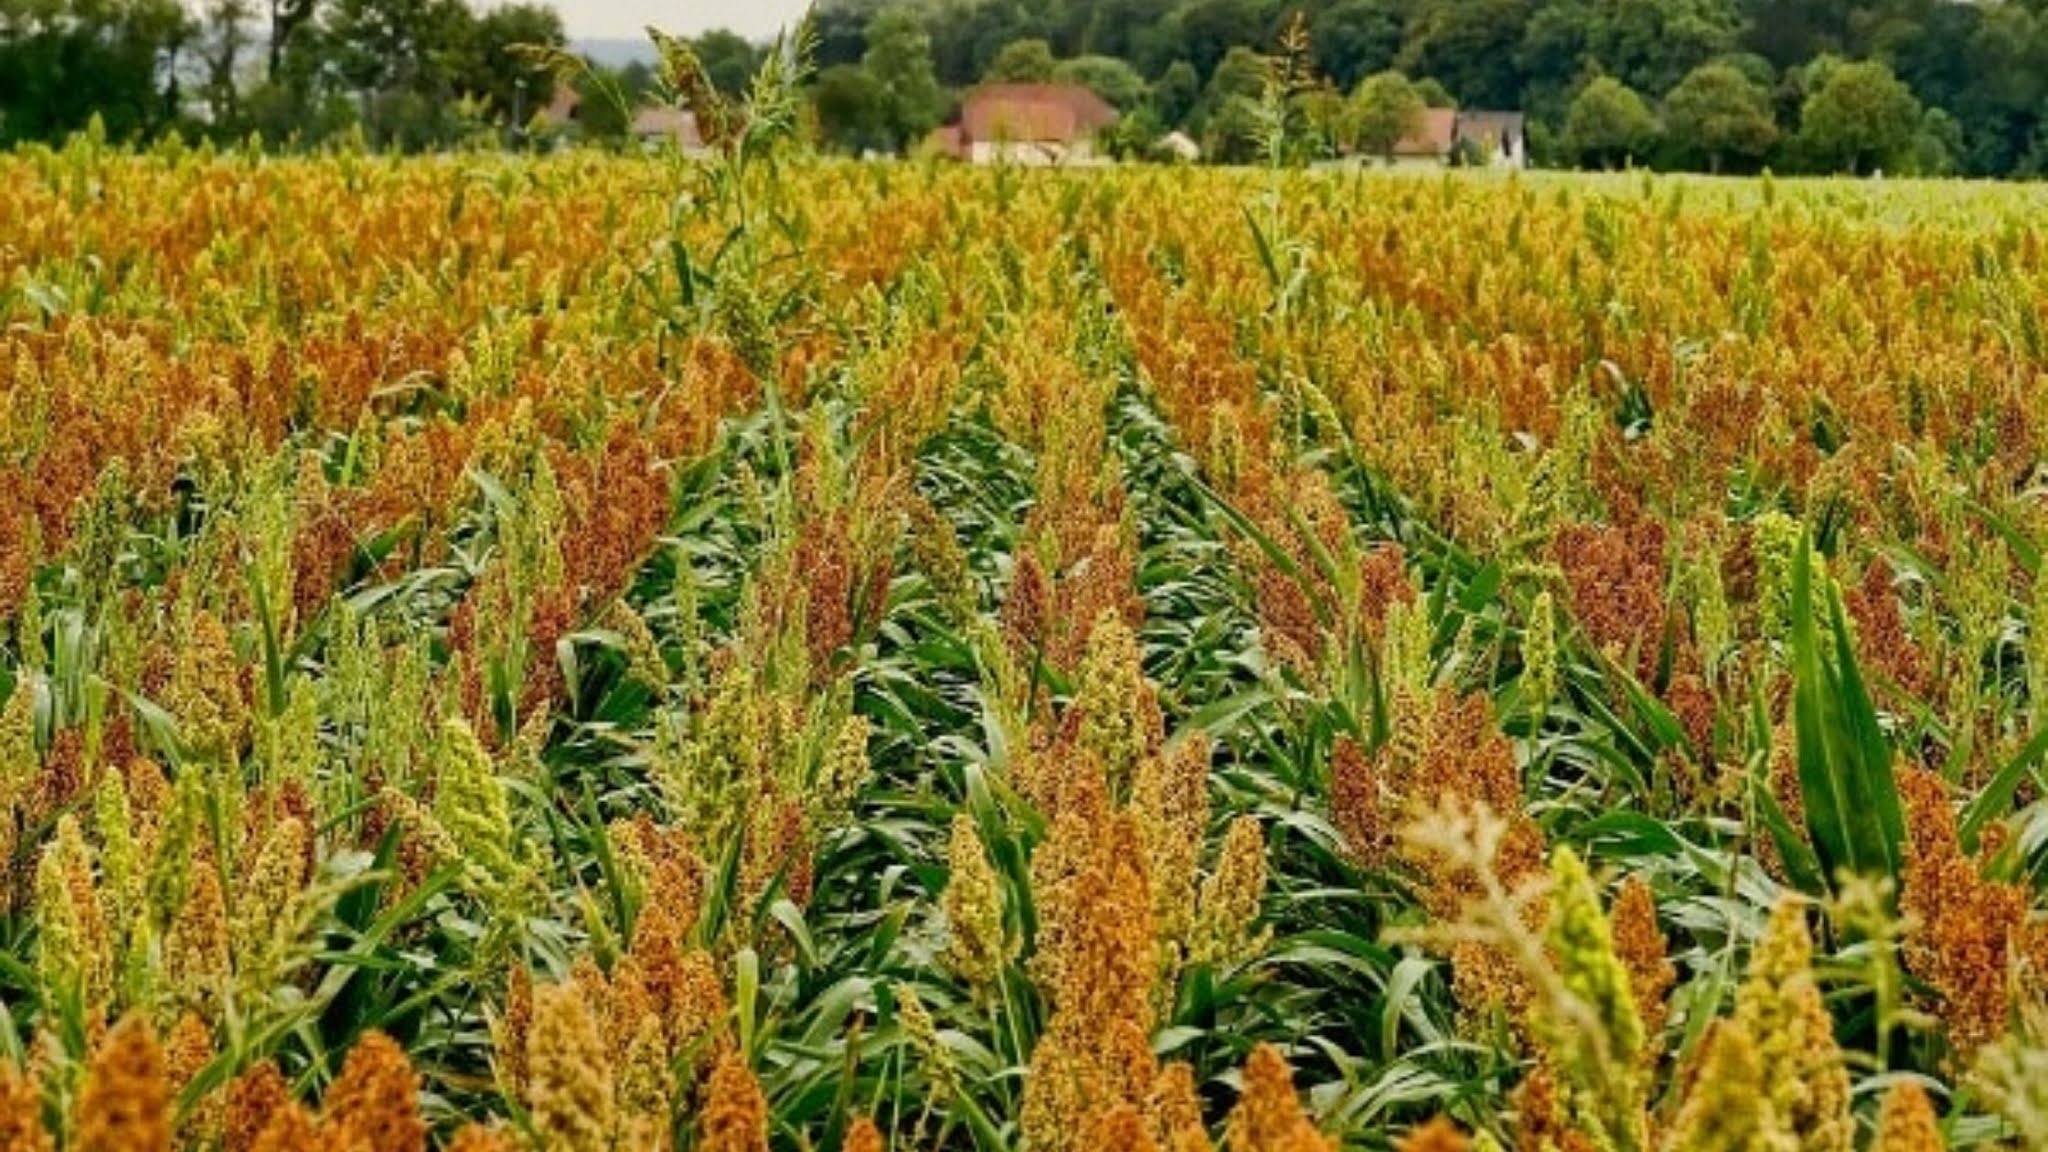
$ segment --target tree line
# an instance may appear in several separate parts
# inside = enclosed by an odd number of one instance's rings
[[[816,13],[821,36],[820,121],[828,139],[847,147],[901,146],[946,115],[946,95],[988,80],[1065,80],[1087,84],[1126,114],[1119,132],[1133,149],[1147,136],[1179,128],[1226,160],[1249,151],[1267,68],[1291,28],[1299,27],[1313,75],[1289,96],[1310,148],[1365,151],[1415,124],[1417,109],[1431,105],[1525,112],[1532,158],[1551,165],[1636,165],[1717,171],[1870,172],[2036,177],[2048,174],[2048,0],[1018,0],[825,0]]]
[[[1292,58],[1285,98],[1296,146],[1311,156],[1389,151],[1431,105],[1526,112],[1529,149],[1537,163],[1735,171],[1920,173],[2034,177],[2048,174],[2048,0],[821,0],[812,106],[820,142],[845,151],[910,151],[956,111],[961,93],[985,81],[1071,82],[1089,87],[1122,112],[1110,149],[1141,156],[1167,131],[1185,131],[1218,160],[1244,159],[1255,147],[1277,55]],[[560,14],[542,2],[476,9],[460,0],[209,0],[195,12],[176,0],[0,0],[0,143],[59,139],[95,119],[116,139],[144,139],[167,133],[309,145],[356,132],[374,146],[425,150],[478,140],[519,141],[562,82],[636,100],[654,81],[647,65],[565,71],[519,46],[564,46]],[[711,32],[691,42],[710,81],[729,93],[743,87],[763,49],[730,32]],[[587,101],[586,134],[623,137],[625,112],[610,98]]]

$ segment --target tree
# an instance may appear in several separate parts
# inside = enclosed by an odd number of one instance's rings
[[[270,24],[268,77],[273,84],[278,81],[283,70],[286,54],[292,45],[294,34],[314,19],[317,12],[317,0],[268,0]]]
[[[1895,167],[1909,155],[1923,117],[1919,102],[1882,61],[1864,61],[1831,67],[1802,107],[1800,141],[1804,156],[1822,170],[1858,173],[1881,167]]]
[[[1454,109],[1459,106],[1446,87],[1434,77],[1426,77],[1414,82],[1416,91],[1423,99],[1427,108]]]
[[[250,25],[257,15],[253,0],[209,0],[202,12],[198,54],[204,73],[204,95],[215,126],[238,129],[242,55],[251,45]]]
[[[864,66],[841,64],[827,68],[818,74],[813,86],[812,99],[820,133],[826,143],[840,150],[854,152],[891,147],[893,140],[886,114],[887,93]]]
[[[1536,5],[1535,0],[1422,0],[1409,26],[1408,40],[1396,65],[1409,74],[1435,76],[1463,105],[1476,108],[1514,108],[1520,106],[1525,81],[1517,51]]]
[[[1742,21],[1731,0],[1599,0],[1592,12],[1588,41],[1591,62],[1631,87],[1648,92],[1666,92],[1678,84],[1691,70],[1736,48]]]
[[[1340,88],[1350,89],[1367,76],[1389,68],[1400,51],[1403,39],[1404,12],[1393,0],[1340,0],[1313,18],[1310,29],[1318,69]]]
[[[1129,112],[1144,102],[1148,93],[1144,79],[1129,63],[1114,57],[1091,55],[1061,62],[1054,71],[1054,80],[1088,88],[1119,111]]]
[[[1627,162],[1644,151],[1658,135],[1658,123],[1641,95],[1614,78],[1602,76],[1588,83],[1571,103],[1567,116],[1565,133],[1568,149],[1582,162],[1596,162],[1606,169],[1618,162]]]
[[[745,93],[760,63],[760,53],[756,46],[739,34],[725,29],[713,29],[696,38],[692,44],[707,77],[718,91],[729,98],[737,98]]]
[[[1058,65],[1049,43],[1045,39],[1032,38],[1012,42],[1004,46],[987,69],[983,79],[990,83],[1044,83],[1052,80]]]
[[[1915,134],[1908,169],[1912,175],[1926,177],[1951,175],[1955,170],[1957,162],[1964,152],[1964,140],[1962,130],[1955,118],[1939,108],[1928,108],[1923,115],[1919,130]]]
[[[1202,88],[1199,76],[1191,64],[1182,60],[1173,63],[1163,72],[1152,88],[1153,106],[1162,124],[1172,126],[1184,125],[1201,100]]]
[[[1351,136],[1360,150],[1373,155],[1389,158],[1401,140],[1421,130],[1427,106],[1422,95],[1405,75],[1396,71],[1385,71],[1364,79],[1351,98],[1349,108]]]
[[[940,121],[945,98],[935,75],[928,36],[918,18],[908,8],[894,7],[884,10],[871,21],[866,32],[867,48],[861,64],[880,96],[880,117],[887,150],[899,150],[925,135]]]
[[[1271,71],[1265,58],[1248,47],[1239,46],[1230,50],[1218,65],[1205,92],[1205,102],[1213,108],[1218,107],[1230,98],[1258,99],[1263,93]]]
[[[552,7],[531,3],[499,5],[477,18],[469,29],[469,44],[452,58],[460,60],[459,73],[453,78],[456,90],[486,103],[496,118],[517,128],[551,101],[556,81],[551,68],[514,50],[526,45],[560,49],[567,41],[561,18]],[[458,47],[447,44],[434,50],[447,54]]]
[[[156,133],[177,120],[178,91],[171,63],[193,34],[194,26],[178,0],[40,0],[31,4],[0,2],[0,146],[20,140],[54,140],[83,128],[97,115],[111,139],[124,139]]]
[[[1705,159],[1709,171],[1718,173],[1725,158],[1758,159],[1766,154],[1778,136],[1769,93],[1731,63],[1719,62],[1696,67],[1665,98],[1665,113],[1670,139],[1689,155]]]
[[[1175,55],[1192,63],[1199,73],[1210,76],[1234,50],[1246,50],[1267,40],[1271,22],[1258,0],[1184,0],[1170,22],[1179,39],[1180,49]]]

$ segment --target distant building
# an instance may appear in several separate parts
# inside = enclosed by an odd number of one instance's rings
[[[1479,163],[1493,167],[1511,169],[1524,169],[1527,163],[1525,117],[1522,113],[1501,111],[1466,111],[1457,113],[1455,130],[1456,146],[1470,149]]]
[[[636,109],[628,124],[627,134],[645,147],[654,148],[672,145],[687,155],[697,155],[706,151],[694,112],[668,105],[648,105]],[[557,133],[572,133],[582,126],[582,96],[568,85],[559,85],[550,104],[536,116],[540,128]]]
[[[1176,130],[1166,134],[1154,143],[1152,150],[1155,156],[1161,159],[1183,163],[1193,163],[1199,161],[1202,155],[1202,150],[1197,142],[1184,132]]]
[[[1418,128],[1397,142],[1388,161],[1392,167],[1439,167],[1449,162],[1455,145],[1457,113],[1452,109],[1430,108],[1424,110]]]
[[[959,121],[936,131],[927,143],[930,148],[975,164],[1009,163],[1029,167],[1097,163],[1096,135],[1119,119],[1117,111],[1086,86],[1058,84],[990,84],[975,89],[966,96]]]
[[[1440,108],[1425,109],[1420,127],[1395,145],[1391,162],[1393,167],[1420,168],[1444,166],[1462,158],[1467,163],[1506,169],[1522,169],[1527,163],[1525,116],[1518,112],[1486,111],[1462,111]]]
[[[672,145],[684,153],[693,155],[706,151],[696,115],[690,111],[673,107],[656,105],[641,108],[634,115],[629,130],[634,139],[649,147],[659,147]]]

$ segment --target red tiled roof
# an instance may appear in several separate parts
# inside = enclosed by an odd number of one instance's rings
[[[926,147],[941,154],[957,158],[963,158],[965,151],[962,140],[962,131],[959,125],[947,125],[935,129],[927,139]]]
[[[1424,111],[1421,128],[1395,144],[1394,155],[1413,157],[1447,157],[1453,149],[1457,119],[1456,110],[1444,108],[1429,108]]]
[[[1116,122],[1119,113],[1088,88],[1076,85],[1042,84],[996,84],[979,87],[967,95],[961,115],[961,137],[964,142],[995,141],[1022,143],[1073,143]]]

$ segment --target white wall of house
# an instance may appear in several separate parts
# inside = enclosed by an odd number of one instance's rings
[[[1015,142],[977,141],[970,146],[969,159],[980,166],[1001,164],[1024,167],[1049,167],[1092,163],[1096,157],[1092,142],[1083,141],[1068,145],[1049,142]]]

